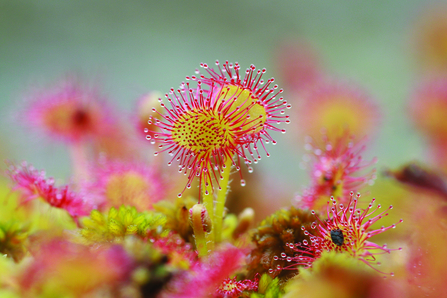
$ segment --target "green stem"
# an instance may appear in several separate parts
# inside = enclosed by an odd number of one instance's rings
[[[224,209],[225,205],[228,187],[229,182],[229,178],[232,164],[232,158],[227,158],[225,165],[226,166],[222,174],[222,178],[220,182],[221,190],[219,190],[215,209],[215,215],[213,221],[213,231],[214,229],[216,243],[220,243],[222,239],[223,219]]]
[[[208,178],[207,176],[202,183],[202,188],[203,204],[205,207],[207,211],[211,221],[214,226],[214,200],[213,191],[211,187],[211,183]],[[215,236],[214,227],[213,227],[210,232],[207,236],[207,239],[209,243],[210,249],[213,249],[215,240]],[[208,186],[206,186],[206,182],[208,182]]]
[[[194,236],[195,242],[199,257],[201,257],[206,256],[208,252],[207,245],[206,236],[203,225],[202,220],[202,213],[203,205],[199,204],[197,204],[192,207],[192,225],[194,233]]]

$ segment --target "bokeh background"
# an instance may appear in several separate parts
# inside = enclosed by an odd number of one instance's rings
[[[394,167],[415,159],[423,160],[425,146],[422,138],[414,130],[406,112],[408,99],[419,79],[413,36],[416,21],[427,6],[427,1],[406,0],[398,1],[313,1],[141,1],[91,1],[87,0],[65,1],[40,0],[28,1],[0,1],[0,143],[2,159],[27,160],[39,168],[45,168],[49,175],[67,179],[71,170],[66,146],[34,134],[22,124],[23,93],[33,86],[47,84],[70,72],[78,73],[88,81],[101,86],[101,90],[118,106],[124,119],[129,119],[138,97],[149,91],[167,92],[170,87],[176,87],[203,62],[211,64],[216,60],[238,61],[244,69],[251,64],[267,68],[267,75],[276,77],[281,87],[281,77],[275,64],[280,46],[289,41],[300,40],[312,45],[324,68],[334,76],[354,81],[364,87],[381,107],[383,117],[376,136],[366,152],[366,158],[379,157],[377,168]],[[281,204],[285,204],[308,183],[307,172],[300,168],[303,152],[303,137],[294,133],[275,136],[279,145],[268,147],[272,157],[263,159],[254,170],[263,174],[257,188],[282,198]],[[293,104],[293,99],[286,89],[283,96]],[[292,116],[292,126],[297,124]]]

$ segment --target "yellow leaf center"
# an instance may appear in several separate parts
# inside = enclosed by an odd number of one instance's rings
[[[212,110],[208,111],[204,110],[193,110],[181,115],[179,119],[176,122],[172,130],[172,138],[178,145],[195,153],[204,152],[210,153],[214,150],[226,147],[233,144],[234,137],[231,130],[232,128],[226,119],[220,114]]]
[[[229,112],[233,112],[237,110],[243,111],[244,109],[248,109],[248,118],[242,126],[243,130],[250,134],[256,133],[262,130],[264,123],[266,122],[267,116],[265,108],[258,100],[252,92],[251,90],[242,88],[239,86],[229,84],[223,87],[218,99],[218,103],[225,102],[229,100],[235,101],[231,105]]]

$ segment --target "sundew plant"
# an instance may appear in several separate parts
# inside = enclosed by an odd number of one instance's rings
[[[395,275],[376,268],[379,256],[403,248],[392,248],[369,241],[376,235],[396,226],[372,228],[392,207],[374,215],[381,205],[372,210],[374,200],[368,205],[362,204],[359,193],[354,199],[353,190],[359,189],[374,178],[367,168],[373,164],[363,162],[361,155],[364,145],[346,129],[342,134],[332,136],[328,130],[309,149],[314,155],[312,171],[313,183],[293,205],[272,215],[253,229],[254,210],[250,207],[237,216],[225,211],[226,198],[230,192],[231,175],[239,175],[240,184],[245,187],[256,187],[247,184],[241,167],[249,167],[248,175],[264,155],[269,156],[268,145],[277,143],[270,131],[287,132],[281,127],[291,123],[285,111],[291,108],[272,78],[264,78],[267,69],[257,69],[253,64],[243,71],[238,63],[216,61],[214,69],[202,62],[203,72],[186,78],[177,91],[173,88],[151,108],[144,131],[147,144],[141,150],[152,151],[157,158],[167,155],[166,166],[157,162],[131,159],[125,152],[117,157],[96,153],[97,142],[107,133],[108,119],[97,116],[103,111],[96,95],[83,90],[79,82],[69,78],[42,95],[38,94],[28,111],[37,128],[66,143],[71,150],[75,172],[70,184],[57,186],[55,180],[26,162],[8,162],[6,175],[10,178],[10,194],[4,197],[5,204],[12,204],[12,211],[26,214],[18,218],[12,215],[3,223],[1,248],[4,255],[4,274],[8,281],[3,286],[5,291],[12,295],[44,296],[49,295],[102,295],[129,297],[262,297],[287,295],[286,285],[300,280],[299,268],[309,268],[328,252],[343,253],[358,261],[357,266],[369,274]],[[59,209],[62,217],[45,225],[37,217],[43,205],[49,206],[45,211],[52,217],[53,209]],[[319,202],[324,198],[331,201],[325,214]],[[174,163],[178,168],[178,178],[166,171]],[[367,272],[369,266],[378,272]]]
[[[410,133],[421,135],[428,150],[419,158],[397,166],[379,167],[378,135],[390,115],[371,91],[355,80],[342,79],[323,66],[316,49],[304,42],[289,41],[276,47],[277,57],[272,61],[275,70],[236,61],[218,60],[197,63],[197,68],[183,74],[183,80],[167,82],[172,88],[147,91],[134,97],[132,112],[117,108],[100,86],[82,74],[70,72],[53,81],[27,89],[24,82],[24,96],[11,112],[14,123],[37,138],[42,148],[63,147],[71,165],[68,178],[52,177],[37,161],[6,158],[0,182],[0,297],[58,297],[261,298],[447,297],[447,221],[447,8],[428,11],[417,24],[413,38],[419,64],[418,83],[409,91],[407,105],[401,110],[412,124]],[[270,189],[281,177],[263,164],[266,158],[284,168],[295,164],[280,163],[285,157],[272,147],[283,143],[299,162],[304,179],[297,178],[290,187],[296,193],[284,199]],[[279,79],[271,77],[276,69]]]

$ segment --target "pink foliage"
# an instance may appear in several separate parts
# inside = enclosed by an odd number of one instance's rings
[[[24,203],[37,198],[41,198],[46,202],[53,207],[66,210],[74,219],[80,216],[88,215],[93,208],[91,204],[87,202],[79,195],[70,190],[68,184],[60,187],[54,187],[54,178],[46,178],[45,172],[35,169],[32,165],[28,165],[25,161],[18,165],[10,164],[7,172],[10,178],[15,184],[13,189],[20,192],[23,202]]]
[[[177,298],[203,298],[208,297],[213,294],[223,281],[241,267],[245,255],[242,250],[233,246],[227,246],[214,252],[206,258],[196,262],[193,266],[190,271],[184,273],[172,281],[170,290],[162,297]]]

